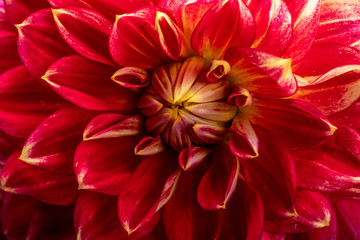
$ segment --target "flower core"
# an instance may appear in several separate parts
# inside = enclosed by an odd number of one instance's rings
[[[232,89],[228,81],[209,82],[207,77],[210,67],[203,59],[196,57],[191,57],[182,62],[172,63],[156,68],[151,77],[151,85],[145,92],[139,102],[139,107],[143,115],[147,117],[146,124],[147,130],[155,135],[160,135],[164,141],[177,151],[179,151],[191,144],[202,145],[213,144],[223,140],[229,123],[237,113],[237,106],[227,103],[227,98]]]

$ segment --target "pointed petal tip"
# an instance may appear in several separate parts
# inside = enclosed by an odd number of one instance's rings
[[[331,216],[329,212],[327,210],[326,215],[324,220],[317,221],[319,222],[314,222],[313,225],[317,228],[321,228],[326,227],[330,225]]]

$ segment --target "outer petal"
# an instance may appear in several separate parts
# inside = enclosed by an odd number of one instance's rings
[[[20,138],[27,138],[32,131],[50,114],[62,107],[70,106],[69,104],[48,89],[42,86],[39,82],[32,78],[24,66],[19,66],[9,70],[1,75],[0,76],[0,129],[10,135]]]
[[[44,168],[53,171],[72,173],[73,171],[73,159],[76,147],[81,141],[84,129],[89,120],[94,116],[94,112],[89,112],[82,109],[74,108],[69,108],[60,110],[50,116],[40,124],[37,128],[29,137],[24,145],[20,159],[30,164],[43,167]]]
[[[18,49],[20,57],[22,61],[33,76],[38,77],[43,76],[47,68],[58,59],[64,56],[72,54],[73,51],[60,36],[56,27],[51,10],[49,9],[43,9],[31,15],[20,24],[16,25],[19,33],[18,42]]]
[[[329,226],[331,217],[331,208],[330,204],[328,200],[325,196],[320,193],[312,191],[300,190],[297,193],[296,203],[295,207],[296,211],[296,215],[289,217],[285,219],[274,221],[267,221],[264,226],[265,230],[273,232],[282,233],[295,233],[309,231],[319,228]]]
[[[57,61],[48,68],[45,75],[42,78],[49,83],[52,88],[62,96],[68,100],[81,107],[91,110],[123,110],[123,111],[135,109],[137,101],[137,93],[116,84],[110,79],[113,72],[115,72],[114,68],[101,64],[92,61],[82,57],[73,55],[74,56],[65,57]]]
[[[319,20],[320,12],[320,0],[285,0],[292,16],[293,32],[292,40],[288,49],[282,57],[288,58],[292,58],[293,62],[297,62],[304,56],[311,46],[313,42],[318,29]]]
[[[73,204],[77,195],[77,183],[75,177],[71,174],[64,174],[48,171],[43,169],[26,163],[18,159],[19,152],[14,152],[6,162],[0,176],[2,189],[12,193],[29,195],[49,204],[60,205],[69,205]]]
[[[349,200],[344,200],[335,204],[335,210],[337,218],[339,228],[339,232],[338,235],[340,239],[358,239],[360,236],[359,227],[360,229],[359,212],[360,214],[359,207],[359,201]]]
[[[191,40],[191,44],[196,53],[208,60],[217,59],[221,59],[227,48],[234,46],[245,47],[249,47],[252,43],[255,37],[255,26],[253,18],[247,6],[241,0],[227,0],[219,3],[210,9],[202,18],[193,32]]]
[[[276,218],[288,216],[294,214],[294,210],[296,187],[296,181],[294,164],[291,156],[284,145],[274,136],[264,129],[256,126],[256,132],[260,142],[259,157],[252,159],[242,161],[243,165],[245,168],[245,177],[250,183],[254,185],[261,198],[263,201],[264,209],[266,218]]]
[[[279,136],[282,142],[292,149],[300,149],[311,148],[319,145],[326,141],[329,137],[333,135],[336,129],[333,125],[331,125],[323,114],[311,105],[303,101],[287,99],[283,99],[281,100],[277,100],[257,101],[256,104],[257,110],[254,110],[249,117],[251,122],[263,126]]]
[[[254,17],[256,24],[256,37],[252,47],[279,56],[283,54],[287,49],[290,43],[292,35],[292,22],[291,15],[286,4],[283,0],[249,0],[247,4]]]
[[[260,239],[263,227],[263,209],[262,204],[260,198],[256,192],[247,183],[243,181],[239,181],[236,189],[230,201],[226,210],[224,210],[224,218],[223,229],[219,239],[227,240],[230,239],[244,239],[249,240],[256,239]]]
[[[360,131],[360,99],[359,99],[349,107],[346,109],[330,116],[330,120],[336,125],[343,125],[348,126],[359,131]]]
[[[32,13],[44,8],[50,7],[46,0],[31,1],[21,0],[4,0],[5,4],[6,13],[9,19],[12,24],[17,24],[21,23],[24,19]]]
[[[66,42],[76,51],[85,57],[105,64],[114,65],[108,50],[108,39],[112,26],[111,22],[99,14],[97,12],[80,8],[65,8],[61,9],[53,9],[52,11],[55,21],[60,33]]]
[[[216,210],[221,208],[225,209],[227,204],[235,190],[237,182],[239,171],[239,161],[231,152],[228,146],[223,144],[216,148],[212,156],[212,165],[206,173],[200,182],[197,194],[198,201],[201,207],[206,210]]]
[[[165,205],[163,220],[166,233],[169,239],[182,240],[209,239],[218,239],[222,225],[222,212],[218,211],[205,211],[197,204],[196,194],[197,186],[204,171],[200,166],[192,171],[183,173],[180,178],[178,185],[174,194],[170,201]]]
[[[226,53],[225,58],[230,64],[232,69],[230,81],[239,87],[247,88],[254,96],[264,98],[277,98],[289,96],[296,92],[297,86],[296,79],[295,79],[291,70],[291,59],[283,59],[267,53],[249,49],[239,48],[238,47],[229,49]]]
[[[176,171],[176,156],[169,152],[165,152],[157,155],[150,156],[144,159],[133,174],[131,178],[119,196],[118,205],[118,212],[120,220],[125,230],[130,234],[135,233],[138,235],[144,235],[150,232],[156,225],[160,218],[159,211],[169,200],[172,196],[176,187],[180,174],[180,170]]]
[[[117,216],[116,208],[117,206],[116,201],[116,197],[85,191],[83,191],[79,196],[76,202],[74,214],[74,220],[75,228],[77,232],[77,239],[102,239],[106,240],[119,239],[127,239],[127,234],[122,228]]]
[[[320,23],[318,31],[316,37],[316,42],[334,42],[339,43],[350,46],[353,46],[360,49],[360,5],[359,1],[355,0],[351,0],[344,2],[336,0],[321,0],[321,8]]]
[[[14,33],[10,31],[0,31],[0,73],[2,73],[11,68],[17,66],[21,64],[21,62],[18,55],[17,48],[17,35]],[[2,29],[1,26],[0,29]]]
[[[162,64],[172,59],[177,60],[181,59],[184,53],[184,40],[181,32],[171,18],[166,13],[161,11],[156,8],[144,8],[133,13],[118,15],[111,34],[110,37],[110,52],[112,57],[119,65],[143,68],[148,69]]]

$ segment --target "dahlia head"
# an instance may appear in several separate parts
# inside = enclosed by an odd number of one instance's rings
[[[260,239],[360,239],[360,2],[356,0],[141,0],[0,0],[0,110],[1,216],[2,238],[9,239]]]

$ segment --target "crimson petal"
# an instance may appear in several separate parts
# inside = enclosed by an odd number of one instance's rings
[[[30,195],[46,203],[57,205],[70,205],[74,203],[78,192],[76,178],[71,174],[65,174],[48,171],[43,169],[26,163],[18,159],[19,152],[14,152],[6,162],[0,176],[1,182],[1,188],[4,190],[12,193]]]
[[[15,33],[8,31],[0,31],[0,73],[2,73],[9,69],[10,69],[21,64],[21,62],[18,55],[17,48],[17,36]]]
[[[358,239],[360,236],[359,230],[360,226],[360,220],[359,222],[360,217],[359,215],[360,211],[359,206],[359,201],[349,200],[343,200],[338,202],[337,202],[334,207],[336,213],[338,224],[338,232],[339,239]]]
[[[37,11],[41,9],[50,7],[46,0],[31,1],[23,0],[4,0],[6,11],[6,13],[9,19],[12,24],[16,24],[20,23],[28,16],[32,13]]]

